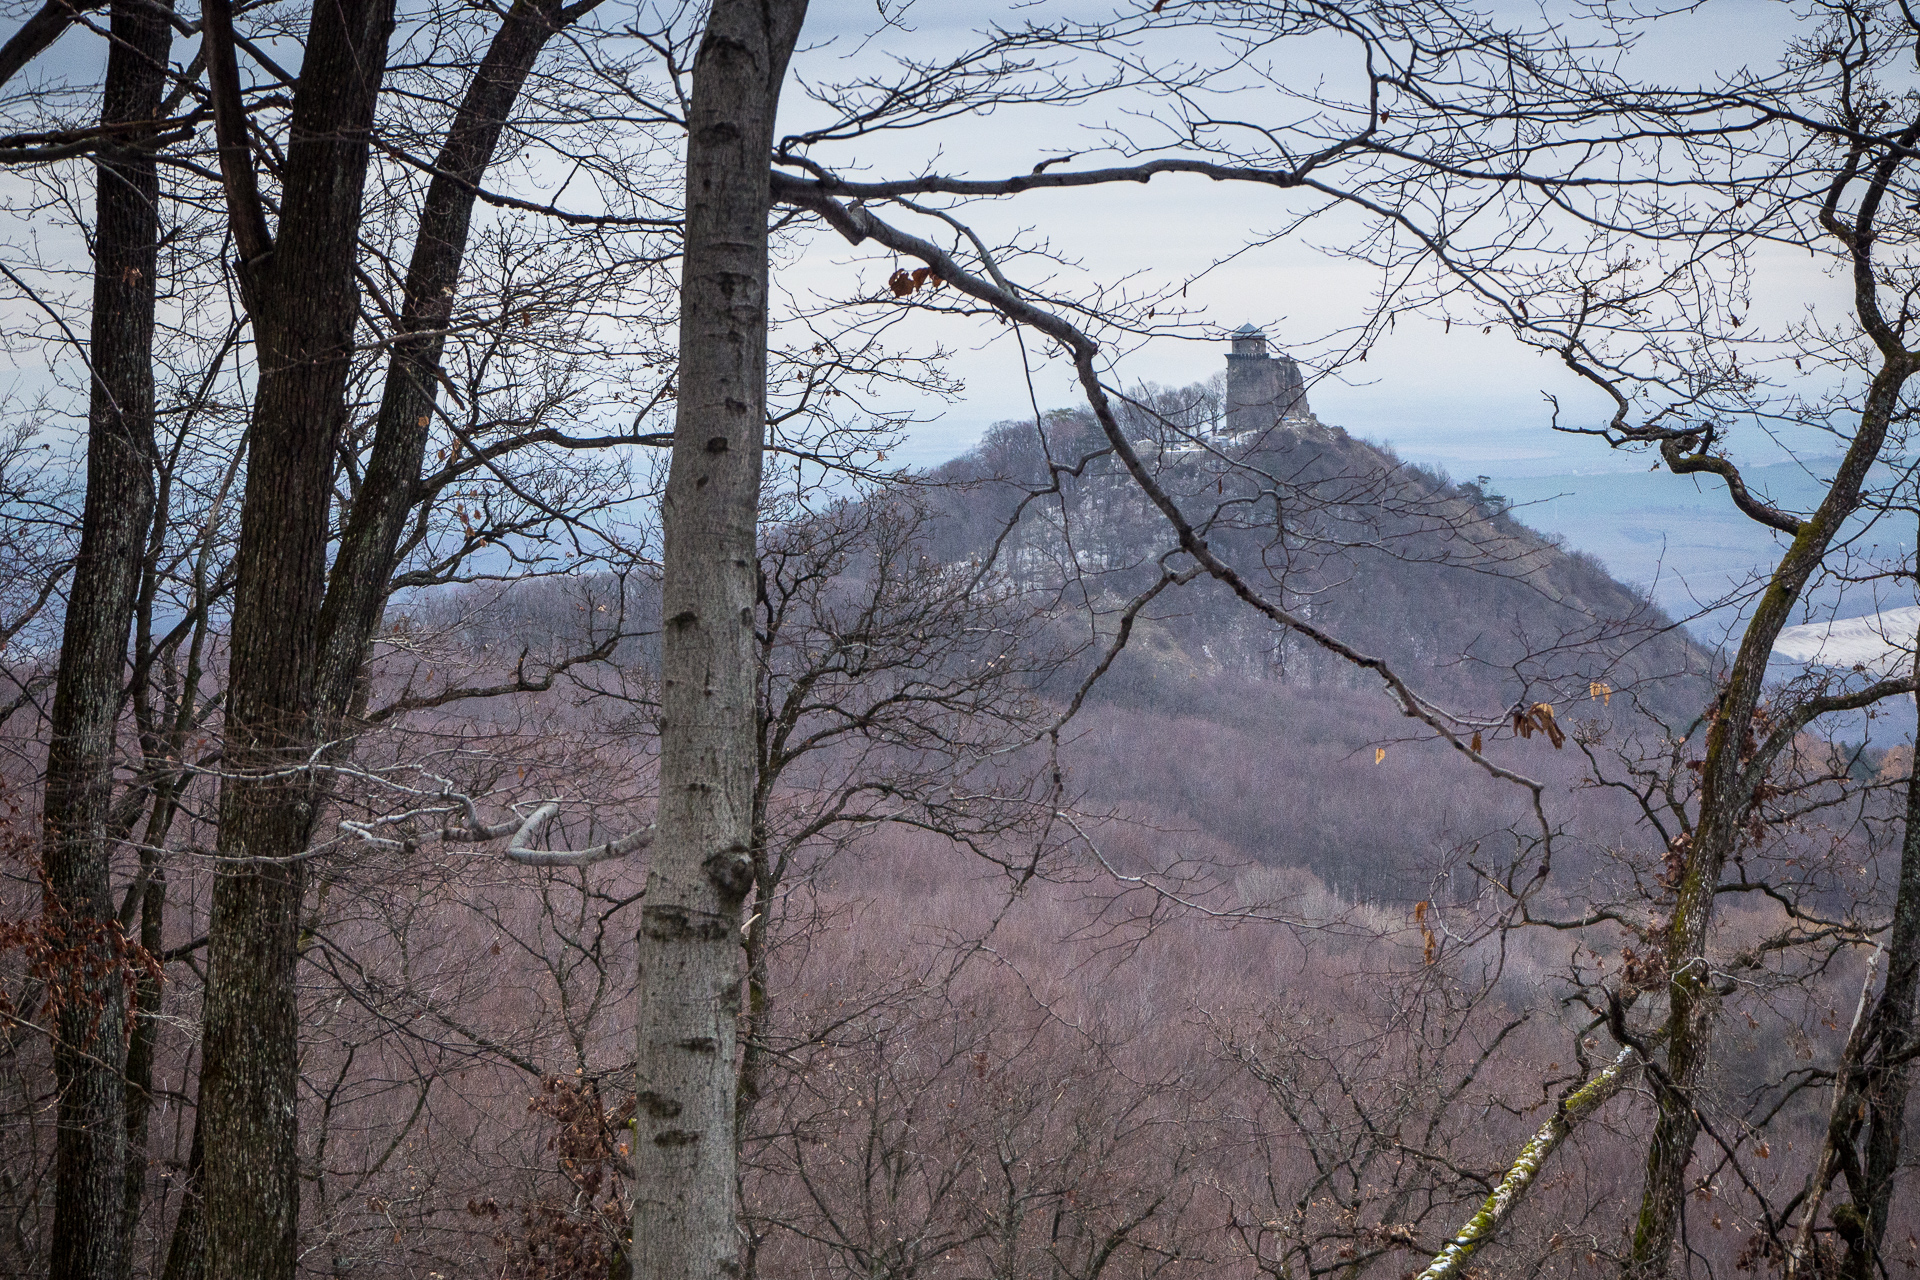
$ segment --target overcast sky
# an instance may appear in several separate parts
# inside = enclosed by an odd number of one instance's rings
[[[1184,300],[1197,317],[1228,330],[1248,321],[1264,326],[1277,346],[1303,348],[1362,317],[1373,299],[1374,274],[1322,250],[1344,233],[1335,223],[1243,255],[1226,268],[1209,272],[1207,266],[1287,221],[1303,207],[1297,194],[1164,175],[1150,184],[1072,192],[1032,192],[1011,201],[973,205],[967,216],[991,236],[1026,232],[1078,264],[1080,280],[1150,288],[1193,281]],[[1598,399],[1557,366],[1499,334],[1405,314],[1363,364],[1315,382],[1309,396],[1320,418],[1464,477],[1617,470],[1645,464],[1549,431],[1543,391],[1560,395],[1572,415],[1602,413]],[[877,38],[874,0],[814,0],[795,76],[820,80],[881,71],[891,55],[938,58],[973,44],[984,23],[1042,20],[1055,11],[1094,13],[1105,0],[982,3],[978,0],[919,0]],[[1113,109],[1013,110],[867,140],[830,157],[846,171],[893,175],[929,170],[985,177],[1024,172],[1042,159],[1088,146]],[[916,345],[947,344],[966,392],[955,404],[894,396],[889,406],[913,410],[930,420],[915,431],[903,460],[933,464],[966,449],[995,421],[1031,415],[1020,352],[1000,328],[971,321],[931,319],[903,327],[897,339]],[[1794,30],[1786,7],[1771,0],[1711,0],[1694,11],[1655,23],[1632,55],[1631,67],[1645,78],[1690,81],[1742,65],[1769,66]],[[859,280],[874,289],[886,272],[830,236],[821,236],[779,270],[780,285],[801,297],[844,298]],[[1179,385],[1208,378],[1225,367],[1223,341],[1166,339],[1129,353],[1121,367],[1124,380]],[[1777,255],[1761,262],[1757,320],[1793,315],[1810,300],[1839,301],[1843,293],[1801,257]],[[100,56],[97,37],[76,30],[45,58],[45,72],[85,78]],[[1337,88],[1353,56],[1348,48],[1302,40],[1295,51],[1302,80],[1320,75]],[[1043,409],[1079,403],[1063,363],[1039,362],[1033,388]],[[1576,5],[1501,6],[1502,16],[1518,25],[1564,20]],[[812,109],[791,84],[782,110],[789,128]],[[10,32],[39,0],[12,0],[0,32]],[[1757,458],[1778,456],[1754,442],[1745,446]]]
[[[1546,390],[1559,395],[1572,412],[1604,417],[1599,398],[1550,361],[1495,333],[1406,315],[1363,364],[1314,384],[1309,396],[1319,417],[1463,477],[1642,468],[1647,464],[1547,430]],[[1026,194],[1013,201],[973,206],[968,215],[986,230],[1008,234],[1027,227],[1079,262],[1088,280],[1138,279],[1143,285],[1184,281],[1303,208],[1296,194],[1165,174],[1145,187]],[[1223,329],[1260,323],[1279,346],[1305,345],[1360,318],[1372,299],[1375,276],[1316,247],[1340,229],[1331,226],[1246,255],[1192,284],[1185,301]],[[1104,109],[1002,114],[862,143],[859,155],[876,175],[938,170],[985,177],[1023,172],[1042,159],[1082,146]],[[1786,6],[1767,0],[1717,0],[1656,24],[1633,52],[1630,66],[1645,78],[1692,81],[1742,65],[1770,66],[1795,28]],[[1019,350],[1002,335],[973,323],[947,322],[914,330],[958,348],[953,367],[968,387],[960,404],[924,407],[938,419],[917,430],[908,454],[913,461],[936,462],[968,446],[994,421],[1030,415]],[[872,0],[814,0],[808,31],[820,43],[797,63],[800,76],[829,76],[889,51],[925,57],[960,48],[992,8],[949,0],[921,0],[908,14],[909,31],[860,44],[872,26]],[[1756,321],[1795,316],[1809,301],[1844,302],[1844,292],[1800,255],[1780,253],[1759,263]],[[1225,343],[1166,340],[1127,356],[1124,377],[1176,385],[1207,378],[1224,368]],[[856,253],[825,238],[781,277],[789,288],[829,296],[846,292]],[[1043,408],[1078,403],[1065,366],[1056,361],[1039,370],[1035,385]],[[1303,45],[1301,76],[1325,74],[1338,84],[1339,66],[1320,61],[1330,50]],[[1048,8],[1007,5],[998,16],[1005,22],[1046,13]],[[1539,8],[1502,6],[1516,22],[1539,24]],[[1744,445],[1755,461],[1780,456],[1757,439]],[[808,109],[789,91],[788,123]],[[1575,8],[1562,3],[1547,10],[1557,20]]]

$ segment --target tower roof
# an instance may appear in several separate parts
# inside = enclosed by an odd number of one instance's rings
[[[1233,337],[1264,337],[1264,332],[1249,322],[1233,332]]]

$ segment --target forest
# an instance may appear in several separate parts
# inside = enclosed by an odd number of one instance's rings
[[[879,0],[871,12],[792,0],[25,0],[0,24],[0,300],[0,1110],[0,1274],[61,1280],[286,1280],[314,1276],[788,1280],[1471,1280],[1595,1275],[1887,1280],[1920,1266],[1910,1091],[1920,1047],[1920,642],[1887,623],[1873,660],[1780,662],[1788,628],[1903,615],[1920,580],[1913,425],[1920,371],[1920,14],[1883,0],[1477,8],[1448,0],[1051,0],[992,8]],[[1529,353],[1545,388],[1534,426],[1707,494],[1770,536],[1771,559],[1677,617],[1499,497],[1321,420],[1307,403],[1379,373],[1402,328]],[[1164,372],[1165,353],[1266,340],[1196,298],[1264,253],[1313,256],[1359,284],[1320,334],[1290,332],[1285,404]],[[1020,411],[938,466],[896,461],[938,407],[969,404],[969,350],[1018,360]],[[1244,223],[1201,267],[1180,256],[1202,211]],[[1119,216],[1133,260],[1114,273],[1075,245]],[[1752,477],[1797,457],[1792,502]]]

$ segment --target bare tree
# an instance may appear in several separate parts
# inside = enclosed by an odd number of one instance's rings
[[[735,1058],[741,997],[738,934],[741,905],[752,886],[753,776],[758,707],[753,628],[757,564],[755,544],[766,414],[769,170],[778,97],[807,10],[793,0],[762,6],[722,0],[706,16],[687,119],[685,254],[680,297],[679,399],[665,503],[659,832],[649,872],[641,932],[635,1066],[637,1086],[632,1226],[636,1275],[716,1277],[736,1272]]]
[[[964,217],[966,200],[1184,176],[1247,183],[1374,215],[1379,255],[1498,299],[1496,262],[1464,262],[1435,227],[1494,188],[1558,193],[1564,175],[1516,171],[1485,131],[1517,106],[1525,43],[1440,5],[1359,10],[1321,5],[1154,9],[1109,23],[985,33],[976,49],[878,81],[815,86],[827,123],[777,140],[773,119],[805,7],[745,8],[724,0],[707,15],[690,70],[687,13],[636,37],[667,69],[658,104],[633,86],[621,57],[591,52],[572,65],[602,102],[585,116],[686,129],[685,241],[671,470],[665,506],[658,831],[602,831],[575,850],[537,848],[558,813],[546,801],[492,824],[448,793],[413,797],[449,836],[505,840],[520,861],[588,862],[654,843],[639,944],[631,1263],[647,1274],[708,1274],[735,1266],[736,1141],[746,1091],[756,1087],[768,921],[793,849],[878,825],[920,824],[985,842],[1066,820],[1061,784],[1020,791],[1018,768],[966,795],[937,793],[972,769],[987,777],[1045,717],[970,668],[1000,641],[994,558],[977,577],[930,569],[910,590],[912,535],[898,533],[858,592],[824,568],[855,554],[830,520],[783,529],[763,584],[757,543],[767,450],[801,452],[769,396],[769,221],[883,249],[893,276],[859,303],[884,323],[915,305],[990,312],[1066,357],[1086,395],[1092,429],[1070,458],[1048,456],[1030,501],[1057,497],[1090,466],[1109,465],[1161,530],[1100,641],[1102,671],[1155,600],[1207,576],[1271,628],[1378,679],[1396,708],[1468,766],[1522,789],[1537,822],[1500,880],[1523,913],[1548,886],[1556,839],[1543,781],[1483,739],[1554,726],[1542,702],[1452,711],[1391,660],[1302,605],[1303,565],[1383,534],[1384,520],[1340,531],[1287,505],[1318,484],[1322,514],[1365,497],[1452,534],[1463,558],[1518,575],[1530,549],[1462,494],[1360,474],[1303,479],[1254,454],[1200,444],[1181,406],[1121,391],[1112,353],[1130,335],[1160,327],[1153,306],[1015,279],[1040,259],[988,242]],[[479,363],[514,360],[580,292],[565,253],[538,244],[501,271],[500,314],[471,320],[456,299],[481,201],[578,227],[667,229],[677,202],[584,212],[489,190],[487,175],[536,58],[590,7],[518,6],[442,78],[466,89],[449,122],[404,139],[383,83],[392,8],[313,9],[297,75],[215,3],[202,28],[224,203],[260,363],[233,574],[196,561],[192,606],[170,638],[136,637],[133,704],[142,766],[121,828],[160,848],[187,787],[180,735],[207,713],[200,671],[213,601],[233,597],[223,741],[197,763],[223,787],[210,949],[204,1140],[209,1265],[220,1274],[290,1274],[298,1229],[297,973],[309,863],[348,848],[403,850],[402,817],[376,812],[339,840],[312,838],[333,789],[383,785],[350,756],[372,729],[482,693],[529,694],[572,669],[569,657],[477,681],[425,677],[382,705],[368,660],[392,589],[491,574],[473,558],[528,556],[568,504],[500,463],[515,451],[666,443],[646,419],[669,398],[663,377],[631,427],[588,435],[554,423],[565,392],[515,388],[515,413],[487,422],[446,357],[471,324]],[[1117,137],[1109,166],[1064,161],[982,178],[939,171],[857,180],[850,143],[1008,105],[1078,105],[1104,92],[1146,100],[1179,141],[1162,156]],[[1806,700],[1745,753],[1737,703],[1756,707],[1768,637],[1753,632],[1711,733],[1732,754],[1706,771],[1695,904],[1703,921],[1766,765],[1816,716],[1866,699],[1857,689]],[[1319,102],[1297,128],[1228,145],[1199,104],[1276,40],[1315,32],[1347,40],[1360,68],[1352,100]],[[1775,631],[1843,528],[1875,451],[1856,433],[1853,490],[1805,520],[1746,496],[1802,557],[1764,607]],[[1670,1204],[1693,1067],[1683,1018],[1657,1034],[1668,1080],[1655,1204]],[[422,174],[421,215],[407,252],[366,217],[370,172],[386,161]],[[1674,470],[1738,473],[1714,453],[1715,427],[1620,419],[1615,440],[1659,444]],[[1154,62],[1131,40],[1193,25],[1225,41],[1219,66]],[[162,949],[157,865],[144,856],[121,916]],[[1651,111],[1584,82],[1567,124]],[[1167,448],[1208,450],[1213,499],[1162,462]],[[981,629],[901,646],[878,623],[931,632],[957,624]],[[1344,341],[1357,357],[1392,314],[1387,307]],[[178,1229],[180,1275],[196,1266],[192,1215]],[[1870,218],[1850,231],[1849,252],[1871,258]],[[788,647],[795,608],[820,647]],[[1907,143],[1860,143],[1898,169]],[[159,534],[148,540],[147,583],[163,578]],[[823,380],[845,370],[838,350],[815,353]],[[21,48],[72,19],[50,9]],[[511,261],[519,246],[482,232],[477,243]],[[380,387],[366,414],[355,401],[360,376]],[[1869,407],[1898,401],[1876,372]],[[1673,977],[1706,954],[1686,939]],[[598,1118],[620,1109],[597,1095],[579,1104]],[[595,176],[618,167],[598,152],[580,161]],[[1564,337],[1514,306],[1525,330]],[[529,516],[497,519],[503,492]],[[842,509],[848,528],[886,509]],[[825,450],[796,467],[846,466]],[[945,720],[985,716],[957,735]]]
[[[1820,581],[1868,583],[1909,572],[1897,564],[1874,564],[1856,540],[1861,523],[1888,509],[1905,477],[1876,492],[1876,468],[1899,453],[1912,407],[1907,235],[1904,207],[1915,128],[1887,83],[1917,40],[1908,15],[1889,7],[1845,3],[1812,7],[1819,35],[1785,52],[1777,74],[1745,74],[1712,89],[1662,91],[1598,79],[1578,82],[1579,99],[1684,163],[1683,199],[1671,202],[1626,183],[1591,218],[1643,234],[1650,256],[1642,263],[1593,241],[1527,278],[1532,294],[1522,306],[1509,279],[1486,293],[1514,328],[1612,397],[1612,421],[1590,431],[1615,447],[1651,447],[1671,473],[1717,477],[1740,512],[1789,541],[1756,591],[1709,713],[1684,805],[1650,790],[1670,863],[1648,931],[1666,1007],[1628,1045],[1661,1048],[1649,1068],[1658,1110],[1646,1152],[1646,1185],[1625,1272],[1655,1276],[1668,1270],[1689,1189],[1687,1170],[1704,1125],[1702,1100],[1730,963],[1713,947],[1717,901],[1730,891],[1765,890],[1742,860],[1799,790],[1783,790],[1776,770],[1796,753],[1802,731],[1824,716],[1866,707],[1914,688],[1910,674],[1809,682],[1768,697],[1768,661],[1775,642]],[[1738,255],[1760,241],[1794,243],[1829,261],[1851,284],[1845,320],[1787,325],[1777,333],[1739,332],[1749,307]],[[1791,422],[1831,431],[1845,447],[1814,510],[1789,512],[1754,490],[1724,447],[1730,429],[1744,423],[1773,429]],[[1794,387],[1810,361],[1818,387]],[[1729,865],[1740,864],[1739,886],[1726,883]],[[1826,935],[1807,921],[1808,943]]]
[[[1123,37],[1153,25],[1159,10],[1106,25],[1002,33],[939,65],[909,66],[898,89],[878,94],[866,82],[815,90],[832,112],[828,124],[778,141],[769,192],[765,156],[737,139],[772,142],[772,120],[780,79],[804,12],[740,15],[722,6],[710,16],[695,72],[688,166],[689,254],[682,300],[681,413],[667,507],[662,839],[654,874],[683,880],[669,909],[680,918],[694,902],[712,945],[704,953],[675,925],[685,955],[704,954],[699,970],[672,969],[677,994],[646,992],[640,1011],[642,1113],[634,1213],[636,1239],[661,1252],[638,1260],[647,1273],[710,1271],[731,1254],[720,1211],[696,1220],[662,1208],[698,1186],[701,1204],[725,1206],[704,1164],[649,1149],[667,1139],[714,1158],[727,1075],[710,1067],[696,1079],[689,1055],[733,1043],[707,1023],[682,1022],[674,1008],[728,1009],[739,979],[718,922],[738,916],[717,862],[751,849],[751,832],[714,829],[684,849],[699,828],[667,819],[690,779],[695,741],[708,742],[701,786],[745,798],[748,779],[727,773],[747,761],[750,725],[728,691],[747,669],[744,645],[698,630],[698,654],[678,655],[676,626],[705,629],[746,610],[746,584],[709,596],[750,564],[733,541],[748,536],[756,493],[743,473],[723,497],[719,478],[761,448],[758,431],[740,437],[708,427],[744,413],[755,420],[766,319],[758,294],[708,297],[697,202],[711,195],[742,221],[726,237],[732,280],[761,280],[766,266],[761,228],[769,198],[811,213],[854,245],[870,242],[921,265],[890,277],[893,300],[945,287],[1054,343],[1070,358],[1109,449],[1170,525],[1176,550],[1271,620],[1381,678],[1399,707],[1480,767],[1541,795],[1541,784],[1483,756],[1477,733],[1505,723],[1505,716],[1450,714],[1414,690],[1391,667],[1266,595],[1217,553],[1141,459],[1105,384],[1100,344],[1070,318],[1085,314],[1120,331],[1146,323],[1087,302],[1039,297],[1010,283],[997,254],[951,212],[914,203],[1146,180],[1176,172],[1308,191],[1380,212],[1427,178],[1444,186],[1445,168],[1401,163],[1407,147],[1379,137],[1393,111],[1378,95],[1407,79],[1411,98],[1454,91],[1465,77],[1478,101],[1510,91],[1497,74],[1481,81],[1491,34],[1437,6],[1362,18],[1337,9],[1265,10],[1250,26],[1276,16],[1281,34],[1327,29],[1348,35],[1365,54],[1393,62],[1394,41],[1406,38],[1421,50],[1413,62],[1369,67],[1366,95],[1343,117],[1313,119],[1296,150],[1221,158],[1197,140],[1188,154],[1085,170],[1063,169],[982,180],[931,173],[895,180],[844,179],[821,156],[830,146],[880,129],[901,130],[993,104],[1078,101],[1106,87],[1143,86],[1176,103],[1209,72],[1165,70],[1115,54],[1110,78],[1070,83],[1012,59],[1029,51],[1125,48]],[[874,211],[886,202],[933,223],[950,248],[892,225]],[[732,113],[726,146],[709,152],[701,128],[723,95]],[[1443,120],[1432,134],[1413,124],[1417,145],[1437,153],[1468,138]],[[718,724],[702,705],[730,707],[726,734],[697,740],[693,722]],[[721,42],[747,51],[750,69],[718,64]],[[660,981],[668,961],[643,954],[642,983]],[[1344,188],[1319,172],[1351,158],[1355,163]],[[707,800],[702,812],[714,823],[742,802]],[[1184,569],[1170,569],[1152,594],[1183,578]],[[661,1115],[644,1119],[656,1090]],[[692,872],[707,859],[704,882]]]
[[[160,212],[155,142],[141,128],[160,115],[172,34],[166,9],[115,4],[101,118],[106,143],[97,154],[92,325],[85,358],[90,372],[86,496],[52,710],[43,808],[46,834],[46,927],[62,937],[72,980],[57,990],[58,1028],[54,1065],[61,1110],[50,1274],[58,1278],[115,1275],[125,1268],[125,1190],[130,1122],[126,1089],[129,955],[112,898],[114,776],[128,639],[155,500],[153,338]]]

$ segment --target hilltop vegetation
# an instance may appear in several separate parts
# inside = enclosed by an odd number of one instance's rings
[[[1423,690],[1450,704],[1496,711],[1517,701],[1552,700],[1600,680],[1622,690],[1644,687],[1675,715],[1696,709],[1708,660],[1645,596],[1613,580],[1596,560],[1529,529],[1502,502],[1308,418],[1242,438],[1217,437],[1218,390],[1195,387],[1140,392],[1129,420],[1167,490],[1210,516],[1205,534],[1318,624],[1411,675]],[[1039,423],[1008,422],[993,428],[976,450],[931,472],[930,481],[956,487],[952,499],[929,499],[945,518],[933,541],[943,558],[975,562],[991,552],[1006,522],[1024,502],[1023,516],[1004,546],[1009,575],[1077,577],[1097,612],[1110,614],[1147,582],[1171,545],[1160,516],[1128,483],[1085,414],[1064,410]],[[1343,661],[1246,614],[1219,585],[1203,580],[1154,605],[1141,653],[1159,653],[1169,676],[1227,673],[1306,688],[1363,687],[1370,677]],[[1154,672],[1145,669],[1109,684],[1105,696],[1148,696]],[[1031,499],[1056,474],[1060,492]]]

